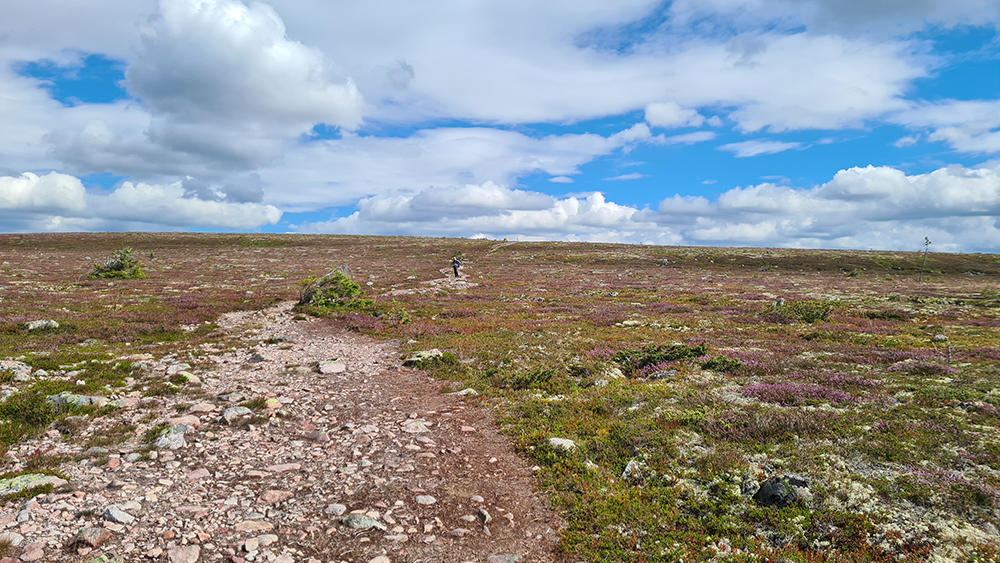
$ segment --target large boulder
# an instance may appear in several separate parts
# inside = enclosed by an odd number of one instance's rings
[[[183,424],[176,424],[162,431],[154,441],[153,446],[158,449],[167,449],[174,450],[182,448],[187,445],[184,436],[187,432],[191,430],[190,426]]]
[[[53,320],[37,320],[28,322],[23,325],[24,329],[29,331],[51,329],[55,329],[60,327],[59,323]]]
[[[443,356],[443,353],[437,348],[429,350],[416,352],[411,356],[405,359],[403,363],[403,367],[418,367],[424,365],[425,362],[432,361]]]
[[[760,506],[774,506],[780,508],[787,506],[798,500],[809,500],[813,497],[809,489],[809,479],[794,473],[783,473],[770,478],[764,482],[752,497]]]

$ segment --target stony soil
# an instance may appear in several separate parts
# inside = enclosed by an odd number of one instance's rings
[[[221,329],[256,345],[236,351],[207,348],[207,360],[188,370],[201,380],[192,393],[142,399],[137,389],[127,393],[118,412],[92,420],[78,420],[74,437],[54,429],[8,453],[8,464],[18,471],[38,456],[74,456],[57,468],[70,484],[29,501],[8,501],[0,514],[0,542],[10,541],[8,553],[26,561],[123,561],[386,562],[553,561],[559,523],[534,489],[533,468],[513,453],[508,441],[497,434],[488,411],[466,405],[466,396],[446,393],[442,383],[402,366],[395,344],[337,331],[318,319],[294,320],[290,302],[264,311],[229,314],[220,320]],[[149,428],[165,423],[190,425],[182,448],[149,450],[143,436]],[[85,451],[85,440],[109,434],[125,423],[136,426],[126,443]],[[171,358],[131,357],[146,364],[148,373],[167,375],[183,368],[183,353]],[[223,410],[255,397],[269,399],[253,416],[220,421]],[[70,542],[84,528],[91,528],[87,541]],[[343,365],[327,364],[321,374],[317,362],[337,360]]]

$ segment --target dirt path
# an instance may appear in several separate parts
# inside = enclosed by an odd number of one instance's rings
[[[0,515],[1,536],[24,561],[91,561],[100,554],[126,561],[165,560],[178,563],[199,561],[332,562],[525,562],[553,560],[558,523],[533,488],[532,469],[497,432],[487,411],[465,407],[463,396],[443,394],[440,382],[400,365],[395,345],[333,330],[322,320],[293,321],[290,302],[265,311],[228,314],[219,321],[224,329],[261,345],[209,356],[215,367],[190,371],[199,378],[205,394],[197,401],[183,395],[140,402],[138,390],[125,399],[126,408],[94,422],[69,442],[54,430],[9,454],[17,470],[34,455],[69,455],[83,458],[60,467],[74,492],[54,492],[28,502],[7,503]],[[172,450],[165,447],[143,454],[141,436],[149,427],[165,422],[189,425],[182,447]],[[134,437],[122,445],[84,453],[81,441],[112,432],[123,424],[135,425]],[[254,419],[225,410],[251,398],[268,399]],[[149,370],[165,374],[186,371],[185,366],[168,361],[147,362]],[[66,542],[87,527],[96,541]]]

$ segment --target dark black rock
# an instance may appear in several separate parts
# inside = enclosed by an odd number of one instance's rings
[[[785,473],[770,478],[764,482],[753,496],[754,500],[762,506],[774,506],[779,508],[787,506],[800,499],[807,500],[812,497],[808,489],[810,480],[802,476],[794,473]]]

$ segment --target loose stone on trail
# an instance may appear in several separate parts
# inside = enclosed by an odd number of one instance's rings
[[[346,371],[346,366],[343,362],[337,361],[322,361],[318,363],[319,372],[322,374],[334,374]]]
[[[113,522],[126,525],[130,524],[135,521],[135,517],[115,506],[109,506],[105,511],[103,515],[104,519]]]

